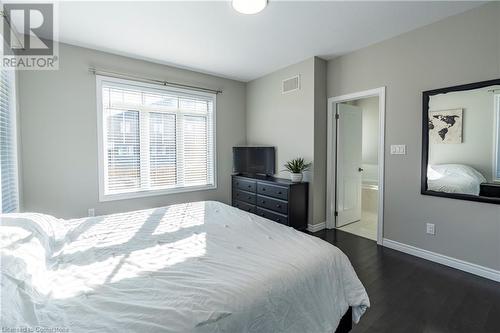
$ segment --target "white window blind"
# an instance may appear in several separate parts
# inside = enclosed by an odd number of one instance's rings
[[[202,189],[215,187],[215,173],[214,116],[215,95],[207,93],[174,88],[165,88],[132,81],[97,76],[97,93],[101,95],[98,110],[101,126],[99,139],[101,179],[100,194],[101,200],[108,200]]]
[[[0,180],[1,184],[0,201],[0,212],[7,213],[17,211],[19,206],[18,185],[17,162],[16,129],[15,87],[15,72],[11,71],[0,69],[0,160]]]

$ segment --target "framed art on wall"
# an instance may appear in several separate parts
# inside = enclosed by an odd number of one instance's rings
[[[451,110],[429,111],[429,138],[431,144],[457,144],[462,143],[463,109],[453,109]]]

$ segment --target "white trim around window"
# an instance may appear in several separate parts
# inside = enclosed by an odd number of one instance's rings
[[[96,82],[98,149],[99,201],[108,201],[216,189],[217,185],[216,152],[216,94],[163,86],[135,81],[97,75]],[[157,102],[146,102],[147,96],[160,97]],[[124,95],[121,100],[110,97],[112,92]],[[156,148],[165,152],[153,155]],[[130,179],[122,175],[117,173],[131,174]],[[151,134],[150,131],[160,131],[160,134]]]

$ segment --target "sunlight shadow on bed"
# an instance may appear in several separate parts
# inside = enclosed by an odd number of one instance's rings
[[[94,225],[79,236],[75,242],[68,245],[62,250],[58,259],[58,269],[51,272],[55,287],[52,291],[52,298],[64,298],[74,296],[80,292],[90,291],[99,285],[116,282],[126,278],[132,278],[150,272],[154,272],[179,263],[191,258],[203,256],[206,250],[206,233],[198,233],[193,227],[204,225],[205,217],[205,204],[200,202],[184,205],[175,205],[164,208],[136,212],[126,214],[129,219],[124,219],[122,214],[105,217],[101,222]]]
[[[116,246],[130,242],[142,229],[147,229],[147,223],[158,223],[161,218],[160,214],[155,214],[154,210],[140,211],[129,214],[127,220],[123,219],[124,214],[106,216],[82,233],[75,239],[65,246],[64,253],[69,254],[77,252],[81,252],[93,248],[103,248],[112,246]],[[84,219],[82,224],[89,220],[96,219],[94,218]]]
[[[113,256],[104,261],[95,262],[85,266],[73,265],[54,271],[49,271],[49,278],[53,283],[51,290],[51,297],[58,299],[72,297],[81,293],[90,292],[100,285],[107,283],[115,283],[121,280],[125,279],[138,277],[142,275],[147,275],[167,267],[181,263],[188,259],[203,256],[206,252],[206,233],[201,233],[170,243],[161,244],[161,242],[147,248],[138,250],[119,256]],[[36,280],[32,282],[36,285]]]
[[[152,234],[157,235],[165,233],[169,233],[179,231],[180,229],[203,225],[205,221],[205,204],[202,202],[196,202],[189,205],[189,209],[185,206],[179,205],[175,206],[171,206],[166,214],[162,218],[156,229]]]

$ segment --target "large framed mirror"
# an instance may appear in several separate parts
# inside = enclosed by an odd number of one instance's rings
[[[427,91],[423,93],[421,194],[428,195],[500,204],[500,79],[498,79]]]

